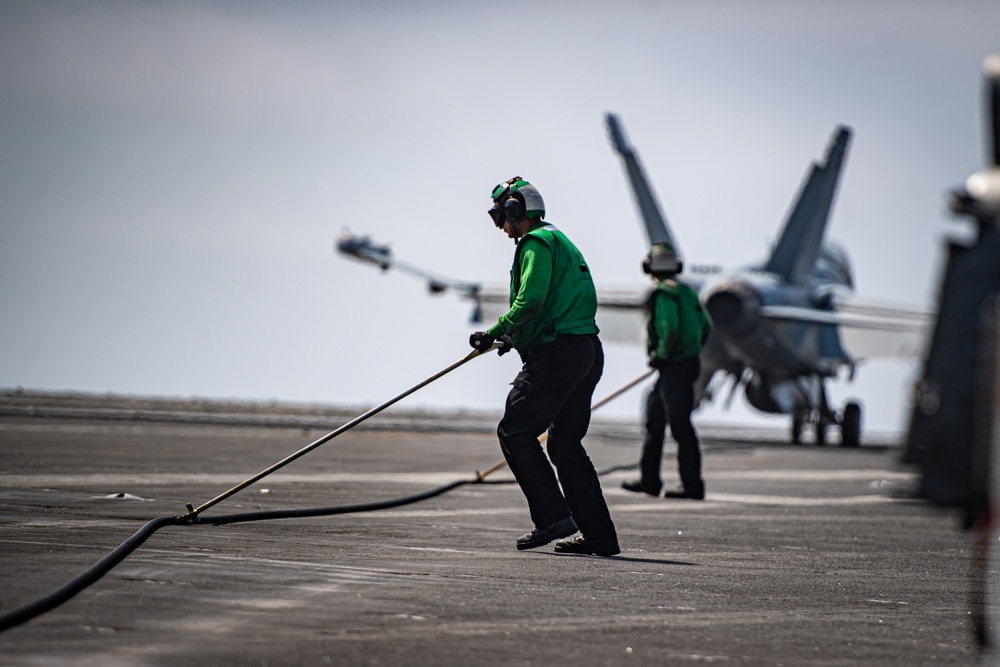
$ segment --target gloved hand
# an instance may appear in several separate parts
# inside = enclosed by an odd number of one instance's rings
[[[511,339],[506,335],[502,335],[496,340],[500,342],[500,346],[498,348],[498,356],[502,356],[506,353],[510,351],[513,347]]]
[[[470,335],[469,343],[474,349],[480,352],[485,352],[491,347],[495,339],[485,331],[477,331]]]

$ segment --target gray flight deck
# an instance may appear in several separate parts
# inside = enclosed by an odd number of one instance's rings
[[[239,665],[272,667],[286,665],[989,665],[977,649],[970,618],[970,553],[973,535],[962,531],[956,515],[908,498],[916,475],[898,465],[899,451],[892,439],[868,440],[861,449],[784,445],[778,432],[702,428],[707,501],[682,501],[629,494],[618,486],[633,470],[612,470],[601,477],[624,551],[614,558],[557,555],[550,546],[520,553],[513,541],[530,527],[524,500],[515,484],[469,484],[423,502],[375,512],[233,524],[167,526],[103,578],[63,605],[0,635],[0,665]],[[263,409],[236,418],[213,406],[123,405],[7,395],[0,403],[0,614],[28,604],[84,571],[155,517],[183,514],[304,446],[345,421],[340,415]],[[208,510],[205,515],[366,503],[414,494],[485,470],[500,458],[490,416],[409,414],[391,409]],[[638,454],[637,425],[597,421],[586,445],[599,471],[635,464]],[[663,469],[674,483],[673,451],[669,446]],[[486,479],[511,480],[505,468]]]

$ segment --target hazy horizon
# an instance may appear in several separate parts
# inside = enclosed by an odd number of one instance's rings
[[[602,116],[619,113],[689,263],[736,266],[764,256],[811,162],[820,158],[838,123],[855,131],[828,233],[848,249],[861,297],[919,308],[932,308],[945,242],[965,229],[945,212],[945,194],[984,163],[980,63],[999,46],[1000,5],[986,2],[864,3],[725,2],[513,3],[394,2],[2,3],[0,9],[0,308],[5,315],[0,356],[0,388],[366,405],[378,404],[467,354],[470,306],[449,295],[431,299],[418,281],[346,260],[332,248],[344,228],[390,245],[399,258],[455,278],[505,286],[512,248],[485,216],[490,188],[516,173],[535,183],[546,199],[549,220],[563,228],[587,256],[599,287],[645,287],[638,267],[645,243],[619,159],[608,142]],[[865,428],[900,431],[905,427],[908,387],[919,367],[914,361],[870,361],[859,366],[855,383],[830,383],[834,403],[855,395],[866,405]],[[406,406],[499,409],[519,363],[511,356],[477,359],[404,401]],[[609,344],[601,397],[645,371],[642,349]],[[760,416],[737,397],[728,411],[720,403],[698,413],[698,420],[782,425],[785,418]],[[610,415],[639,417],[638,391],[607,408]]]

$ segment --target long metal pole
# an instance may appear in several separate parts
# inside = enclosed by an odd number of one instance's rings
[[[483,352],[474,350],[465,357],[394,397],[371,409],[294,453],[281,460],[223,493],[195,508],[190,504],[186,505],[189,513],[175,517],[182,521],[196,519],[198,514],[313,450],[335,437],[359,424],[365,420],[478,356],[497,348],[499,344],[495,344]]]
[[[592,410],[596,410],[640,383],[648,378],[656,372],[655,368],[649,370],[598,402],[592,406]]]

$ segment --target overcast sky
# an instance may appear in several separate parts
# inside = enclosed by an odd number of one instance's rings
[[[467,354],[470,307],[452,296],[430,298],[419,281],[347,260],[333,252],[333,241],[346,228],[391,245],[397,257],[458,278],[505,286],[513,247],[486,217],[491,187],[517,173],[534,183],[546,199],[549,220],[566,231],[586,255],[600,287],[645,287],[638,265],[645,243],[619,161],[604,132],[603,113],[617,112],[637,149],[688,262],[734,266],[764,256],[812,160],[820,159],[837,123],[855,129],[829,232],[849,250],[861,296],[912,306],[931,308],[946,236],[962,229],[945,212],[944,193],[983,164],[980,63],[999,47],[1000,4],[992,1],[778,2],[59,2],[6,0],[0,9],[0,387],[333,403],[359,406],[381,402]],[[479,358],[405,401],[406,406],[499,409],[519,362],[512,356]],[[861,366],[855,383],[832,386],[835,401],[851,395],[867,404],[866,425],[879,430],[903,430],[914,363],[874,362]],[[602,396],[644,371],[643,350],[610,344]],[[730,411],[711,407],[698,420],[761,421],[738,399]],[[638,416],[638,393],[607,408],[610,416]]]

